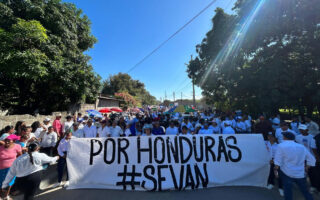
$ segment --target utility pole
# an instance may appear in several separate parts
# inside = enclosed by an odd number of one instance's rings
[[[175,102],[175,92],[173,92],[173,102]]]
[[[167,95],[165,90],[165,101],[167,99]]]
[[[193,94],[193,106],[195,107],[196,106],[195,103],[195,93],[194,82],[194,78],[192,77],[191,76],[192,80]],[[193,60],[193,56],[191,54],[190,59],[190,60],[188,64],[184,64],[188,66],[192,61]]]
[[[192,79],[193,91],[193,106],[195,107],[196,106],[195,103],[195,90],[194,83],[194,79]]]

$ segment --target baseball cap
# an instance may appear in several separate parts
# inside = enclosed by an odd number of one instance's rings
[[[51,119],[47,117],[47,118],[44,119],[44,122],[48,122],[52,120]]]
[[[303,130],[307,130],[308,129],[307,125],[303,124],[300,124],[298,128],[298,129]]]

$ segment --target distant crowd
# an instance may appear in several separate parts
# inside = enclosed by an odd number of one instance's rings
[[[57,114],[55,119],[46,118],[43,122],[35,121],[31,126],[22,121],[18,121],[15,126],[7,126],[1,131],[0,146],[0,185],[3,189],[2,194],[3,198],[10,199],[9,193],[14,195],[20,191],[25,194],[25,199],[32,199],[41,181],[40,171],[46,168],[48,164],[57,163],[57,182],[54,187],[62,186],[66,187],[69,185],[68,178],[63,184],[62,179],[67,167],[66,158],[71,138],[118,137],[165,135],[243,134],[262,134],[271,157],[270,164],[270,172],[267,189],[272,189],[277,183],[280,194],[290,200],[290,189],[288,181],[294,181],[305,178],[297,168],[302,165],[307,168],[306,172],[311,186],[307,191],[301,182],[296,182],[307,200],[311,198],[310,193],[316,193],[320,191],[320,137],[318,124],[309,117],[300,118],[296,116],[287,121],[282,121],[278,115],[267,119],[262,115],[254,121],[251,116],[238,112],[224,113],[210,110],[202,112],[183,113],[165,113],[158,111],[150,111],[135,113],[126,112],[110,114],[106,114],[102,117],[78,113],[74,115],[69,115],[63,120],[61,114]],[[289,156],[294,156],[295,162],[291,159],[287,160]],[[291,148],[291,153],[285,152]],[[303,146],[303,150],[298,150]]]

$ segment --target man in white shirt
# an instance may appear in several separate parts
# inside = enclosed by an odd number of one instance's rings
[[[275,156],[274,160],[275,168],[274,168],[276,176],[279,169],[279,174],[283,184],[284,194],[286,200],[293,200],[292,193],[292,184],[296,183],[306,200],[313,200],[312,196],[309,192],[305,175],[305,171],[311,166],[315,166],[316,160],[308,150],[302,145],[294,142],[296,136],[291,132],[283,132],[283,143],[279,144]]]
[[[279,143],[282,143],[283,139],[283,137],[282,133],[285,132],[290,132],[294,134],[296,137],[297,133],[296,133],[290,129],[289,128],[288,124],[286,122],[282,122],[280,125],[280,128],[276,129],[275,135],[278,140]]]
[[[42,139],[44,134],[47,132],[49,127],[53,125],[50,124],[51,119],[49,118],[45,118],[42,125],[41,126],[40,131],[38,136],[35,134],[38,139],[39,140],[41,140]]]
[[[85,138],[93,138],[97,136],[97,128],[92,124],[92,122],[93,124],[92,119],[89,119],[86,126],[83,129],[84,134]]]
[[[179,133],[179,131],[177,127],[175,127],[175,125],[173,121],[171,121],[169,126],[166,130],[166,135],[178,135]]]
[[[306,117],[305,116],[305,120],[308,128],[309,134],[314,135],[312,136],[317,136],[315,135],[319,134],[319,125],[315,122],[310,119],[312,118]]]
[[[105,137],[110,134],[110,129],[107,125],[107,121],[105,120],[103,120],[99,123],[101,123],[101,125],[98,129],[97,131],[98,135],[98,137],[104,138]]]
[[[59,157],[60,157],[57,164],[58,178],[58,183],[53,186],[53,187],[62,186],[62,178],[65,170],[67,174],[66,179],[66,181],[64,185],[63,185],[64,187],[68,187],[69,185],[69,180],[67,167],[66,156],[67,158],[67,153],[69,150],[70,145],[69,145],[72,138],[72,133],[71,131],[67,131],[65,137],[61,140],[57,149]]]
[[[317,153],[316,148],[316,143],[314,137],[308,133],[308,129],[306,125],[304,124],[300,124],[298,128],[301,134],[295,137],[297,138],[295,139],[297,143],[301,144],[306,147],[306,148],[311,154],[317,158],[319,158],[319,156]],[[315,192],[317,187],[317,171],[316,167],[310,167],[309,171],[308,169],[308,174],[310,181],[311,185],[310,192]]]
[[[40,144],[41,148],[40,151],[43,153],[48,154],[46,155],[50,156],[52,155],[52,151],[56,144],[58,139],[57,134],[58,133],[55,133],[53,128],[52,126],[48,128],[48,132],[45,134],[44,134]]]
[[[213,134],[213,130],[211,129],[209,129],[209,125],[208,122],[205,122],[204,124],[204,128],[199,130],[199,133],[197,134]]]
[[[231,124],[232,122],[228,120],[229,121],[224,121],[224,128],[222,133],[225,134],[235,134],[235,132],[233,128],[232,129]]]
[[[234,127],[237,133],[245,133],[246,131],[246,125],[243,121],[241,116],[238,116],[236,119],[235,125]]]
[[[123,130],[117,125],[117,121],[115,119],[112,123],[112,126],[110,128],[110,133],[106,136],[111,137],[119,137],[123,135]]]
[[[72,133],[74,137],[79,138],[83,138],[85,137],[83,129],[81,129],[79,128],[79,124],[80,123],[76,122],[74,123],[73,124],[73,129]]]
[[[214,120],[216,119],[212,120],[212,123],[209,127],[209,129],[211,129],[214,135],[215,134],[220,134],[221,133],[221,129],[219,125],[218,127],[218,124],[216,120]]]

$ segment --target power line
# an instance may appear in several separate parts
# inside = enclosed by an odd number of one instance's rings
[[[142,63],[148,58],[152,55],[164,45],[170,40],[174,37],[187,26],[199,16],[210,7],[218,0],[212,0],[208,5],[192,18],[185,24],[181,27],[175,32],[167,39],[164,41],[157,47],[144,57],[137,63],[127,71],[127,73],[131,72],[133,70]]]

